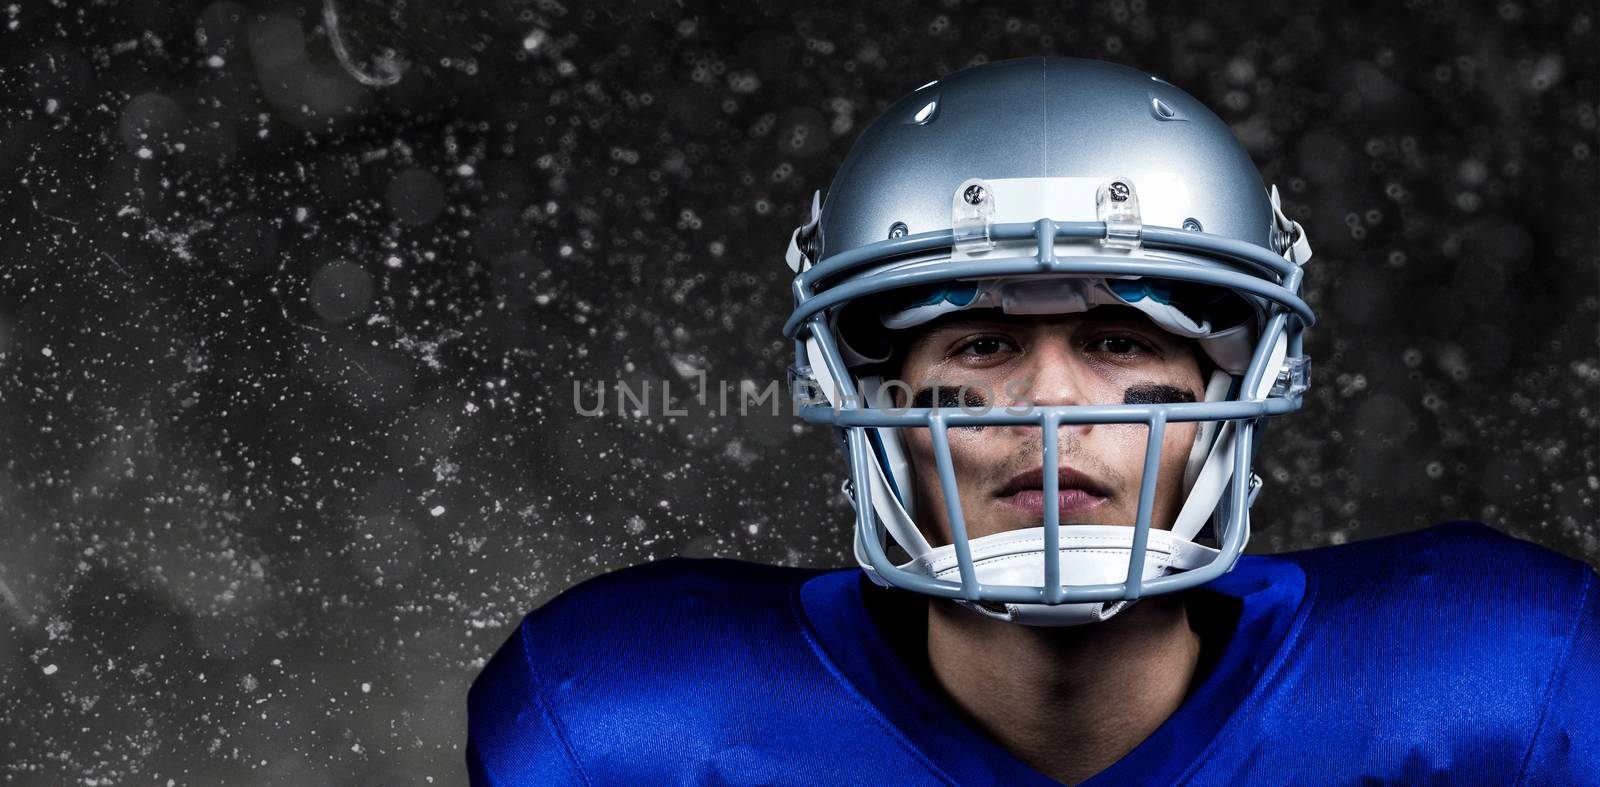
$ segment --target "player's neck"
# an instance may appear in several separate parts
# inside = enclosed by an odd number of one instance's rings
[[[1202,640],[1191,626],[1182,597],[1153,597],[1140,601],[1104,623],[1058,628],[1034,627],[993,620],[941,598],[929,603],[928,652],[931,671],[954,702],[1006,749],[1040,771],[1062,782],[1075,783],[1100,772],[1138,745],[1179,707],[1195,673]]]

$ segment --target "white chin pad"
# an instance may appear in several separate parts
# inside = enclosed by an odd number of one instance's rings
[[[1125,582],[1135,529],[1124,526],[1086,525],[1063,525],[1060,529],[1060,580],[1063,587]],[[1044,586],[1044,527],[1036,527],[993,534],[969,541],[976,580],[985,585]],[[1030,625],[1061,626],[1098,622],[1109,618],[1129,605],[1123,601],[1058,604],[1007,603],[1003,612],[962,600],[962,604],[989,617]],[[1174,569],[1190,569],[1206,564],[1216,551],[1180,538],[1167,531],[1151,529],[1148,535],[1145,558],[1141,575],[1144,580],[1159,578]],[[934,548],[922,562],[925,572],[937,579],[960,582],[959,564],[952,544]]]

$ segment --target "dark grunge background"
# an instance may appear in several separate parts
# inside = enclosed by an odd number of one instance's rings
[[[1305,412],[1267,430],[1255,551],[1310,547],[1471,517],[1592,563],[1600,562],[1600,395],[1595,16],[1590,4],[1545,2],[1219,3],[812,2],[807,4],[454,0],[167,3],[17,2],[0,10],[0,709],[0,778],[26,784],[461,783],[466,686],[524,612],[583,577],[676,553],[811,565],[848,565],[849,510],[837,491],[843,467],[826,434],[783,417],[578,417],[571,381],[672,382],[681,405],[696,367],[715,380],[780,380],[789,357],[778,328],[789,306],[782,246],[860,128],[890,101],[940,74],[983,60],[1047,53],[1099,57],[1142,67],[1194,93],[1232,124],[1315,241],[1308,291],[1324,322],[1311,341],[1317,379]]]

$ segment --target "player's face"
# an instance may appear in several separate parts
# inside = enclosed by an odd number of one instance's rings
[[[1136,309],[1104,305],[1080,314],[1010,316],[991,309],[959,312],[929,323],[911,339],[898,378],[907,385],[889,387],[897,406],[957,408],[964,402],[969,412],[1025,406],[1180,402],[1204,399],[1204,386],[1193,342],[1163,331]],[[1034,425],[951,428],[948,435],[963,516],[970,539],[1044,523],[1042,430]],[[1148,430],[1141,424],[1064,425],[1059,432],[1060,523],[1133,525],[1136,521]],[[951,543],[950,525],[928,428],[905,429],[912,467],[917,518],[932,545]],[[1197,431],[1196,423],[1169,423],[1165,429],[1151,527],[1169,530],[1179,509],[1183,470]]]

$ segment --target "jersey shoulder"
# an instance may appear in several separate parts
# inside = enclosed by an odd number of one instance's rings
[[[821,572],[817,570],[777,566],[733,559],[673,557],[609,572],[576,585],[529,614],[524,623],[531,638],[556,637],[570,644],[574,635],[598,634],[596,622],[612,633],[658,640],[693,640],[689,634],[752,627],[791,617],[789,596],[796,581]]]
[[[1422,655],[1439,655],[1438,647],[1471,646],[1471,653],[1463,653],[1462,668],[1500,658],[1515,658],[1552,650],[1563,641],[1596,576],[1594,568],[1536,544],[1509,536],[1477,522],[1461,520],[1386,537],[1277,555],[1302,566],[1321,630],[1338,631],[1356,641],[1414,642]]]
[[[724,559],[672,558],[607,573],[574,586],[529,613],[474,681],[468,697],[468,764],[475,784],[612,782],[667,783],[698,767],[781,767],[777,759],[744,750],[740,743],[758,726],[805,714],[782,714],[795,686],[829,686],[798,619],[792,598],[799,581],[822,570],[789,568]]]
[[[797,580],[820,572],[737,560],[675,557],[612,571],[581,582],[531,611],[522,621],[515,637],[544,670],[562,674],[580,674],[592,679],[608,669],[637,672],[642,663],[653,669],[702,669],[746,650],[708,646],[712,643],[731,645],[737,640],[767,636],[795,625],[790,597]]]
[[[1474,522],[1454,521],[1426,529],[1341,545],[1273,555],[1300,565],[1306,577],[1305,596],[1290,634],[1250,700],[1220,736],[1194,785],[1287,781],[1299,783],[1454,783],[1468,766],[1481,783],[1517,783],[1523,775],[1583,774],[1557,783],[1594,783],[1598,775],[1568,743],[1600,742],[1600,726],[1570,709],[1594,705],[1600,635],[1600,579],[1588,565]]]
[[[1297,563],[1328,597],[1356,596],[1372,603],[1412,604],[1422,597],[1437,603],[1471,607],[1479,611],[1517,612],[1517,618],[1524,618],[1528,604],[1550,605],[1565,610],[1583,594],[1594,568],[1544,547],[1503,533],[1476,521],[1455,520],[1428,528],[1372,539],[1275,555]]]

